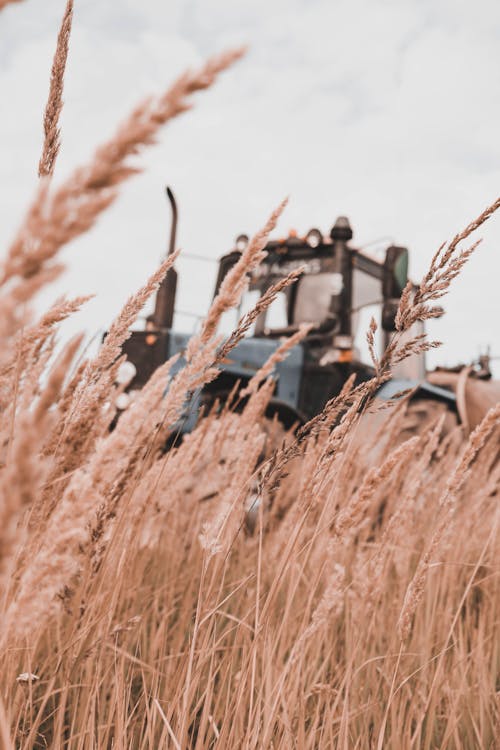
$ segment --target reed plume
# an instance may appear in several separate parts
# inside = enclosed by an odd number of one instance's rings
[[[118,316],[112,324],[95,358],[85,364],[77,374],[77,378],[65,394],[65,407],[62,417],[63,422],[58,425],[58,434],[51,436],[50,444],[54,450],[54,462],[49,479],[49,484],[69,474],[82,462],[91,450],[94,442],[100,435],[102,424],[108,424],[107,419],[102,420],[102,410],[112,388],[120,362],[119,357],[123,343],[130,335],[130,328],[143,306],[158,287],[164,277],[177,258],[178,253],[174,253],[161,264],[140,290],[129,298]]]
[[[130,297],[122,309],[119,315],[111,325],[93,366],[94,371],[107,370],[120,354],[122,345],[131,336],[130,329],[148,300],[158,288],[168,271],[174,264],[180,252],[176,251],[168,257],[152,275],[141,289]]]
[[[165,97],[143,103],[92,162],[55,190],[46,177],[4,264],[0,304],[0,661],[1,672],[0,733],[5,747],[82,747],[205,748],[373,747],[430,748],[495,747],[498,713],[495,690],[498,668],[498,490],[500,475],[499,406],[495,406],[467,442],[455,414],[410,392],[383,411],[373,402],[393,363],[434,344],[411,332],[412,324],[438,314],[437,303],[475,248],[461,252],[458,244],[491,215],[498,201],[437,253],[419,290],[408,287],[402,297],[396,334],[384,356],[375,355],[375,322],[367,335],[376,374],[360,384],[354,373],[318,414],[293,433],[265,416],[275,386],[271,370],[302,337],[304,328],[283,343],[249,384],[244,405],[236,386],[226,399],[220,365],[278,293],[299,278],[300,268],[269,289],[226,340],[216,334],[219,316],[238,300],[264,251],[269,222],[227,278],[201,331],[184,353],[162,364],[119,416],[114,400],[124,387],[115,382],[123,344],[139,310],[169,265],[165,264],[124,307],[95,358],[74,363],[80,339],[73,339],[54,361],[58,324],[84,301],[59,301],[36,323],[29,308],[34,294],[61,270],[54,261],[61,245],[91,225],[136,168],[131,159],[142,146],[151,143],[159,126],[188,106],[188,94],[207,86],[231,60],[226,56],[179,80]],[[52,171],[57,148],[57,102],[61,102],[62,74],[59,68],[47,137],[46,169]],[[193,397],[207,399],[190,433],[180,434]],[[400,642],[411,635],[411,649]]]
[[[70,364],[82,340],[82,336],[77,336],[67,344],[49,373],[47,382],[34,407],[23,412],[19,418],[19,424],[10,454],[0,476],[0,576],[5,570],[15,543],[19,543],[21,515],[27,509],[32,511],[40,497],[42,484],[49,470],[49,464],[46,458],[41,455],[40,449],[51,423],[55,417],[55,413],[49,409],[56,403]]]
[[[63,298],[55,301],[48,311],[41,316],[38,321],[30,326],[19,331],[12,342],[11,347],[15,350],[13,355],[0,367],[0,378],[5,377],[15,366],[15,362],[19,357],[22,361],[26,361],[30,351],[35,345],[39,346],[47,339],[58,325],[73,314],[79,311],[84,304],[94,297],[91,295],[77,297],[72,300],[67,300]]]
[[[68,0],[58,36],[56,49],[52,67],[49,94],[44,116],[44,140],[42,153],[39,164],[38,173],[39,177],[47,177],[52,176],[56,160],[60,147],[60,135],[59,120],[63,105],[63,99],[64,77],[68,53],[73,14],[73,0]]]
[[[269,377],[277,365],[285,359],[292,348],[300,343],[307,335],[312,328],[312,324],[301,324],[298,331],[297,331],[283,341],[277,349],[273,352],[262,366],[250,380],[247,386],[240,391],[242,398],[256,392],[263,381]]]
[[[15,275],[25,278],[33,276],[58,253],[61,247],[92,227],[100,214],[113,203],[117,196],[120,184],[141,169],[129,162],[130,157],[135,156],[143,146],[152,144],[160,127],[190,107],[189,97],[194,93],[207,88],[213,84],[217,76],[242,56],[244,50],[240,49],[210,58],[197,72],[183,74],[164,94],[156,98],[152,97],[142,102],[118,128],[113,138],[98,147],[90,163],[77,169],[51,194],[46,184],[41,184],[25,218],[24,222],[10,246],[0,276],[0,283],[4,284]]]
[[[414,436],[393,451],[379,467],[371,469],[368,473],[361,486],[343,510],[335,518],[334,527],[336,535],[341,538],[349,531],[358,526],[364,516],[373,496],[379,487],[384,485],[388,480],[395,467],[399,465],[412,454],[419,441],[418,437]]]
[[[412,286],[409,281],[402,295],[396,319],[396,327],[398,331],[408,330],[414,322],[441,316],[443,311],[441,307],[434,305],[435,301],[443,297],[448,291],[452,282],[458,275],[465,264],[479,245],[481,240],[476,241],[468,248],[457,253],[458,246],[491,217],[500,208],[500,198],[498,198],[463,230],[456,235],[446,247],[446,242],[438,248],[432,260],[428,271],[416,291],[413,299],[411,298]]]
[[[248,287],[250,275],[264,258],[266,254],[264,250],[270,234],[276,226],[279,218],[287,205],[288,200],[286,198],[273,212],[262,229],[252,238],[236,263],[227,274],[204,322],[200,334],[200,341],[204,344],[214,335],[221,317],[224,312],[237,305],[244,292]]]
[[[289,286],[295,283],[304,270],[300,268],[291,272],[285,277],[269,287],[257,301],[254,307],[242,316],[234,330],[220,348],[217,358],[217,362],[222,362],[232,349],[243,339],[259,316],[268,309],[279,293],[283,291]]]
[[[406,640],[410,633],[412,620],[423,595],[427,577],[433,558],[436,554],[446,533],[450,531],[450,526],[455,510],[458,492],[466,480],[472,463],[477,455],[500,425],[500,402],[492,408],[470,436],[462,455],[454,471],[448,480],[445,491],[439,501],[439,516],[436,526],[429,543],[420,560],[415,573],[407,589],[398,622],[398,630],[401,640]]]

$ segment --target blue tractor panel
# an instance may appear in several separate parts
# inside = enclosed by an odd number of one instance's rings
[[[240,379],[243,385],[251,379],[267,360],[279,347],[281,341],[261,338],[248,338],[240,342],[231,352],[221,368],[223,375],[230,376],[233,383]],[[274,373],[274,378],[276,382],[275,397],[280,402],[296,412],[298,405],[304,357],[302,345],[298,345],[290,350],[287,357],[284,361],[277,364]],[[172,376],[185,367],[185,360],[183,356],[191,335],[172,332],[169,337],[168,350],[168,358],[176,354],[182,354],[172,369]],[[193,394],[187,404],[179,427],[182,432],[188,432],[192,430],[196,423],[202,400],[202,392],[200,388]]]

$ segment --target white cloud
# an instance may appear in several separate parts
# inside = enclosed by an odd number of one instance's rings
[[[497,126],[500,112],[497,28],[500,22],[500,7],[492,0],[472,4],[454,1],[286,0],[215,0],[211,2],[150,0],[94,3],[82,0],[77,4],[68,71],[59,174],[64,175],[91,152],[138,99],[162,88],[186,65],[194,64],[210,53],[244,41],[251,45],[247,58],[224,76],[214,89],[197,97],[195,109],[165,130],[158,146],[143,155],[146,172],[126,186],[118,203],[89,234],[66,251],[69,272],[51,293],[95,291],[99,295],[75,324],[92,330],[106,326],[121,302],[152,271],[166,244],[168,219],[162,186],[168,181],[178,193],[181,211],[180,240],[183,249],[216,257],[227,250],[237,232],[256,230],[285,193],[293,198],[282,225],[305,230],[315,224],[326,231],[340,212],[350,215],[359,242],[387,235],[411,247],[413,275],[421,276],[435,248],[497,196],[500,178]],[[64,1],[27,2],[3,12],[0,24],[0,96],[8,103],[0,122],[3,145],[0,180],[4,186],[0,208],[0,240],[4,247],[19,221],[35,181],[43,106],[55,36]],[[432,328],[447,344],[432,360],[452,362],[472,357],[488,342],[499,352],[498,301],[500,217],[481,232],[486,240],[445,303],[449,314]],[[205,269],[184,261],[180,306],[200,308],[209,301],[210,285]]]

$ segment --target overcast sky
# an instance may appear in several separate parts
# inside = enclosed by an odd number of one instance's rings
[[[60,293],[98,295],[70,326],[92,333],[105,328],[127,296],[151,274],[166,248],[169,220],[163,185],[172,185],[180,206],[179,244],[185,252],[216,258],[231,248],[236,234],[256,231],[286,194],[292,199],[280,226],[282,233],[294,226],[301,233],[316,225],[327,233],[339,213],[349,215],[359,246],[384,236],[411,249],[411,275],[418,281],[438,245],[464,226],[500,193],[500,4],[495,0],[210,0],[75,0],[75,16],[67,71],[58,180],[89,157],[96,145],[112,133],[117,123],[143,95],[164,90],[185,67],[198,65],[210,54],[243,43],[250,45],[247,57],[223,76],[214,88],[197,96],[194,109],[161,132],[158,144],[140,157],[146,171],[126,184],[116,205],[99,221],[97,227],[64,251],[68,272],[43,298],[43,305]],[[0,153],[0,247],[7,247],[34,190],[41,142],[41,124],[53,51],[65,0],[26,0],[0,13]],[[432,325],[430,333],[446,343],[431,359],[431,364],[468,361],[489,345],[500,356],[500,214],[479,232],[485,240],[445,301],[447,316]],[[185,259],[181,264],[180,308],[203,313],[211,295],[215,265]],[[179,326],[193,325],[188,318],[178,319]]]

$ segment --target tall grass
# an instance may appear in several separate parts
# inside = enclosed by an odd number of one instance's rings
[[[405,335],[416,320],[427,319],[472,251],[459,245],[498,208],[498,200],[436,255],[415,299],[403,294],[395,335],[383,357],[374,357],[375,379],[357,386],[350,380],[340,395],[294,436],[263,417],[272,389],[268,374],[291,345],[288,341],[252,381],[244,409],[236,414],[228,404],[203,416],[192,433],[166,453],[162,449],[189,391],[216,377],[219,364],[277,290],[273,290],[224,342],[216,336],[218,318],[244,292],[248,271],[259,259],[282,206],[253,240],[210,310],[200,335],[188,346],[186,368],[174,376],[171,361],[160,368],[113,429],[120,347],[139,310],[169,268],[167,262],[124,307],[94,360],[77,359],[80,338],[68,342],[54,361],[56,326],[86,300],[59,301],[38,321],[28,311],[33,294],[58,272],[57,250],[76,233],[85,230],[116,194],[116,185],[133,172],[127,160],[161,123],[184,108],[184,95],[206,85],[237,56],[231,54],[206,65],[202,73],[183,76],[158,107],[143,104],[91,162],[54,191],[47,176],[3,264],[1,280],[0,443],[0,667],[0,742],[4,748],[377,748],[496,748],[500,740],[499,550],[500,406],[493,406],[470,437],[442,405],[423,407],[406,396],[382,410],[374,395],[395,362],[434,343]],[[253,531],[248,530],[248,505],[252,505]],[[373,343],[375,322],[367,335]]]

